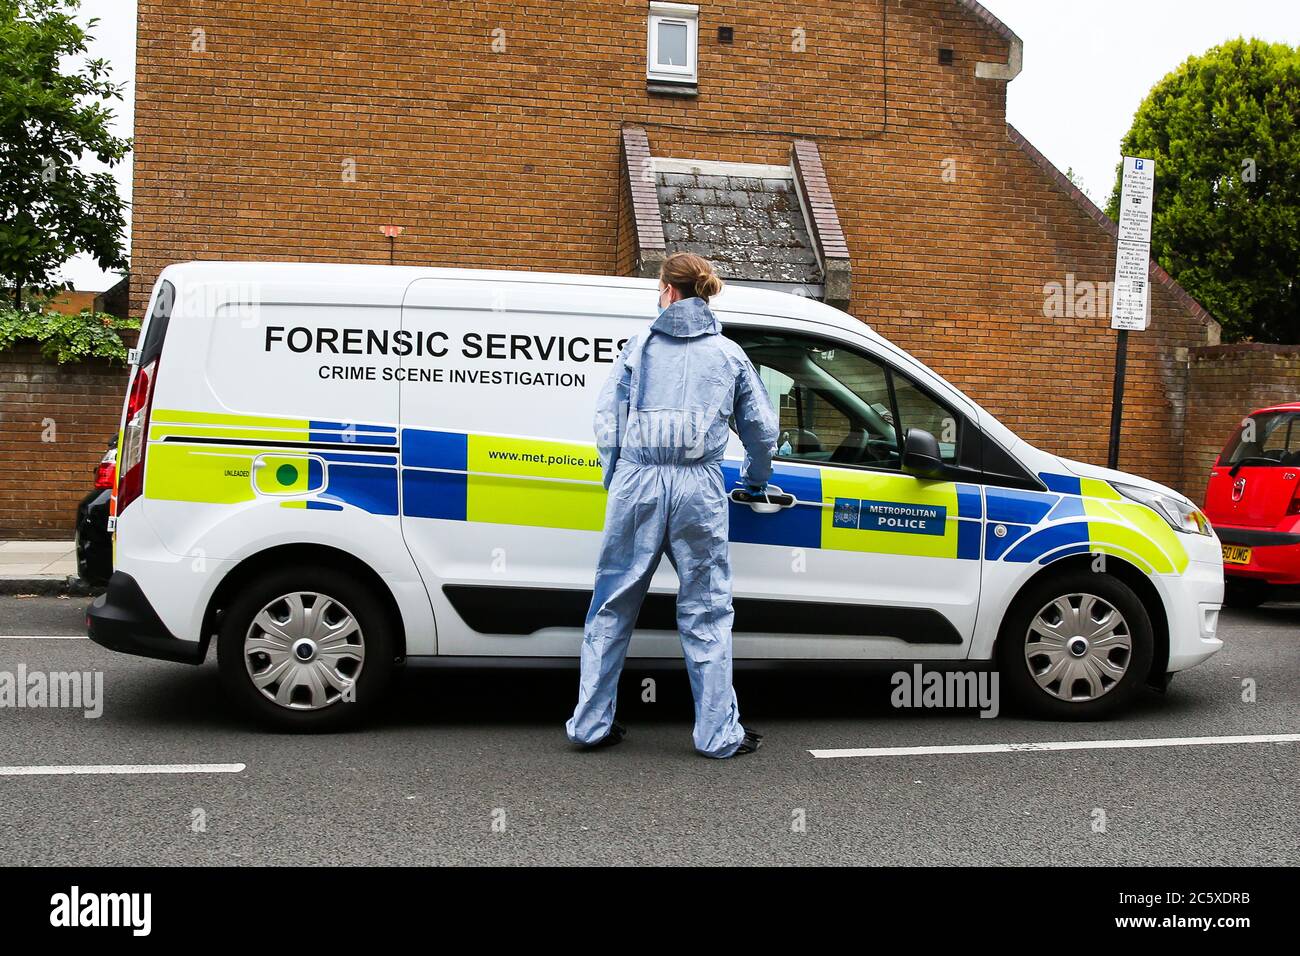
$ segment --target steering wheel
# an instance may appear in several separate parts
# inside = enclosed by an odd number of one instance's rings
[[[859,464],[865,459],[873,461],[879,461],[883,460],[875,451],[871,444],[868,432],[864,429],[856,429],[849,432],[832,454],[830,459],[831,463],[846,464]]]
[[[805,454],[821,452],[824,448],[819,438],[812,430],[804,428],[791,428],[789,432],[790,441],[795,454]]]

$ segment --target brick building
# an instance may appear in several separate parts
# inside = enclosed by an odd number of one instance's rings
[[[1068,456],[1105,463],[1114,344],[1104,294],[1114,272],[1114,226],[1005,121],[1006,86],[1019,72],[1022,42],[975,0],[751,0],[742,4],[663,4],[637,0],[477,0],[473,4],[392,0],[140,0],[131,305],[137,314],[160,268],[172,261],[205,258],[388,262],[384,225],[404,227],[394,249],[397,263],[652,275],[666,251],[695,248],[716,259],[725,276],[818,296],[847,309],[937,369],[1034,444]],[[1217,343],[1217,324],[1154,265],[1152,329],[1132,337],[1122,466],[1195,492],[1204,475],[1183,473],[1189,348]]]

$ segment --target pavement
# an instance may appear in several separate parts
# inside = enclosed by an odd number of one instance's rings
[[[0,540],[0,594],[48,594],[71,593],[83,595],[91,592],[91,587],[78,578],[75,545],[75,541],[55,540]]]
[[[363,730],[319,737],[268,733],[236,717],[222,695],[213,659],[198,667],[121,656],[84,640],[84,597],[0,597],[0,692],[7,675],[80,671],[103,681],[98,718],[74,708],[0,706],[0,864],[613,864],[1300,865],[1300,744],[1285,737],[1300,734],[1300,603],[1223,613],[1224,652],[1176,678],[1166,693],[1145,693],[1123,717],[1104,723],[1047,723],[1004,711],[992,720],[967,712],[893,709],[888,678],[839,673],[737,673],[737,688],[745,722],[767,735],[758,754],[727,762],[699,758],[690,746],[691,701],[685,673],[658,673],[652,696],[634,669],[625,674],[620,714],[631,734],[618,748],[576,753],[561,731],[575,699],[575,672],[409,672],[384,716]],[[886,751],[883,755],[823,759],[812,751],[1006,744],[983,752]],[[1088,750],[1025,750],[1023,744],[1087,744]],[[121,773],[160,764],[172,773]]]

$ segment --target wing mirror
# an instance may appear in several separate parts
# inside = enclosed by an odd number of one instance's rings
[[[919,428],[910,428],[906,433],[902,458],[902,468],[904,472],[925,478],[937,478],[942,476],[945,467],[938,442],[932,434]]]

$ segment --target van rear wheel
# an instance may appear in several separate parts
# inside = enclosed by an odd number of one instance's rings
[[[391,684],[394,668],[394,650],[387,617],[380,602],[354,579],[331,567],[310,566],[277,571],[251,582],[226,610],[218,636],[218,663],[223,685],[240,708],[266,726],[287,731],[329,731],[357,725],[380,701]]]
[[[1018,598],[1004,620],[998,644],[998,667],[1008,691],[1014,700],[1036,716],[1061,720],[1088,720],[1108,717],[1130,703],[1146,680],[1154,657],[1154,634],[1150,619],[1138,596],[1122,580],[1103,574],[1078,571],[1036,583]]]

